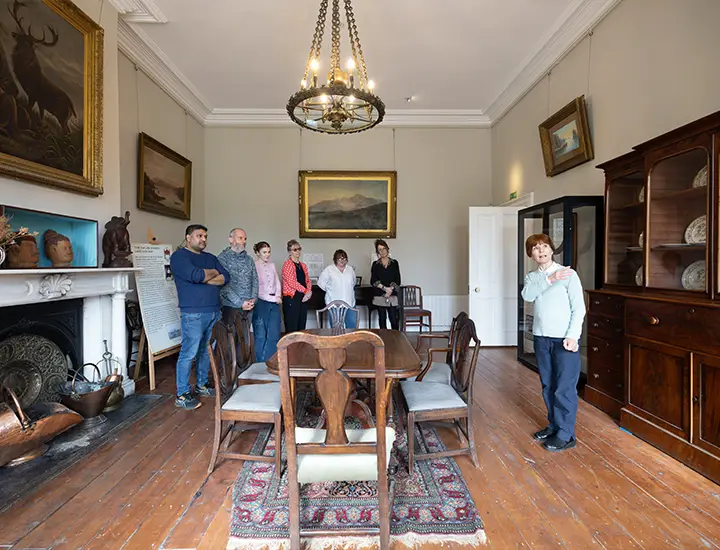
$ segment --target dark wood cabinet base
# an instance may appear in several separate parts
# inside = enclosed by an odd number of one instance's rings
[[[584,391],[584,400],[606,413],[616,420],[620,420],[621,410],[623,406],[622,402],[586,384]]]

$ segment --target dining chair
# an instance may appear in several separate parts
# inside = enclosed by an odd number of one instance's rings
[[[415,460],[422,460],[439,457],[469,454],[476,468],[478,464],[473,431],[473,380],[480,347],[480,342],[477,336],[474,322],[468,318],[457,331],[456,345],[458,350],[454,360],[451,384],[446,384],[423,381],[403,381],[400,385],[407,416],[407,427],[409,454],[408,472],[413,472]],[[458,449],[435,452],[415,453],[414,424],[423,422],[449,424],[455,428],[460,443],[466,445]],[[420,429],[420,437],[426,450],[430,449]]]
[[[236,312],[233,324],[233,332],[235,340],[234,352],[239,371],[238,380],[238,385],[279,383],[279,377],[268,372],[266,362],[256,362],[254,348],[253,337],[250,327],[251,323],[249,317]]]
[[[238,385],[233,350],[235,345],[233,333],[221,320],[214,325],[208,347],[212,375],[216,391],[215,402],[213,448],[207,475],[211,475],[219,458],[225,458],[251,461],[274,462],[278,476],[281,471],[281,454],[282,424],[280,386],[278,382],[259,385]],[[259,429],[269,424],[274,427],[275,439],[275,456],[267,456],[233,452],[228,450],[232,443],[236,432]],[[273,429],[267,431],[262,447],[263,451]]]
[[[468,316],[466,312],[461,312],[452,320],[449,332],[435,333],[422,333],[418,334],[418,343],[416,347],[416,352],[421,352],[421,343],[425,340],[431,340],[442,339],[447,340],[447,347],[429,347],[427,350],[427,361],[421,372],[416,377],[408,378],[409,381],[428,382],[434,382],[447,384],[451,384],[452,376],[452,369],[458,349],[456,343],[458,332],[463,323],[468,320]],[[433,361],[433,354],[445,352],[445,362]]]
[[[395,432],[387,423],[386,413],[392,380],[385,376],[385,348],[382,339],[377,335],[367,331],[354,331],[334,336],[322,336],[299,332],[284,336],[278,343],[278,360],[283,414],[285,425],[285,441],[288,482],[290,539],[291,550],[299,550],[301,536],[327,535],[327,532],[317,533],[303,531],[300,527],[300,485],[309,483],[343,481],[378,481],[379,528],[357,529],[345,532],[333,530],[333,535],[366,535],[379,534],[381,550],[389,549],[390,515],[394,484],[388,470]],[[376,427],[368,429],[346,429],[345,424],[345,412],[353,390],[353,382],[344,371],[347,347],[353,344],[367,346],[374,359],[376,384],[375,399]],[[314,384],[326,417],[326,429],[305,428],[297,426],[295,380],[302,376],[302,372],[294,374],[288,362],[288,348],[294,344],[303,344],[315,349],[321,370],[315,379]]]
[[[355,320],[356,318],[355,328],[359,328],[359,309],[353,307],[341,300],[335,300],[327,304],[326,307],[316,311],[317,328],[322,328],[322,319],[323,313],[327,313],[328,319],[328,328],[344,328],[347,314],[348,311],[354,311],[356,315]]]
[[[401,330],[405,333],[408,326],[418,326],[421,334],[423,327],[427,327],[428,331],[432,332],[432,312],[424,308],[422,291],[421,287],[415,285],[399,286],[398,296]],[[426,317],[428,322],[423,322]]]

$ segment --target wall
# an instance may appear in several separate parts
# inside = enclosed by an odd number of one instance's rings
[[[191,208],[192,221],[203,223],[205,219],[204,206],[204,128],[140,70],[123,54],[118,53],[120,134],[119,146],[120,150],[121,212],[130,211],[130,233],[132,242],[148,242],[148,229],[152,232],[160,243],[180,244],[184,238],[184,230],[191,221],[173,218],[137,209],[138,149],[138,137],[140,132],[144,132],[192,161]]]
[[[521,196],[534,190],[536,203],[571,194],[602,194],[604,189],[603,173],[594,166],[629,151],[634,145],[720,109],[720,72],[716,70],[716,53],[720,47],[720,36],[715,25],[720,18],[720,3],[715,0],[623,0],[594,30],[593,35],[584,39],[540,82],[527,94],[492,128],[493,169],[493,204],[503,203],[514,190]],[[537,125],[575,97],[586,94],[596,159],[552,178],[545,177]]]
[[[247,230],[249,244],[265,239],[273,246],[273,257],[278,267],[286,257],[286,240],[298,237],[299,225],[298,196],[298,170],[396,170],[398,174],[397,209],[397,239],[389,241],[392,255],[399,261],[404,283],[421,285],[427,295],[467,295],[468,206],[490,204],[490,130],[468,129],[394,129],[380,127],[367,132],[346,136],[329,136],[292,128],[268,129],[207,128],[205,139],[206,181],[205,204],[211,250],[217,252],[227,244],[227,232],[237,225]],[[331,262],[334,249],[343,248],[365,284],[369,282],[371,255],[374,251],[371,239],[303,239],[303,253],[323,253],[326,265]]]
[[[118,135],[118,85],[117,13],[109,2],[98,0],[74,0],[75,4],[104,29],[104,41],[103,140],[103,171],[104,193],[98,197],[93,197],[67,192],[36,184],[0,177],[0,203],[73,216],[90,218],[98,220],[99,238],[104,231],[104,223],[114,215],[118,215],[120,208],[120,183]]]

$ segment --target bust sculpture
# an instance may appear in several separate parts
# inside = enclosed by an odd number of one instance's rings
[[[71,267],[74,256],[72,245],[68,237],[59,233],[49,228],[43,235],[45,255],[49,258],[53,267]]]
[[[39,251],[35,237],[31,235],[25,235],[15,238],[15,244],[8,246],[6,252],[7,256],[6,265],[8,269],[20,269],[37,268],[40,256]]]
[[[104,261],[102,267],[106,268],[111,267],[132,267],[132,263],[129,258],[131,254],[130,241],[129,233],[127,228],[130,222],[129,217],[130,213],[127,210],[124,217],[113,216],[105,225],[106,232],[103,237],[102,246],[104,257]]]

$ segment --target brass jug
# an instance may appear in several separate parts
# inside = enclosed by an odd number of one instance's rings
[[[113,382],[114,387],[110,394],[103,412],[109,412],[118,408],[122,402],[125,396],[122,384],[124,378],[116,368],[112,375],[106,376],[105,382]]]

